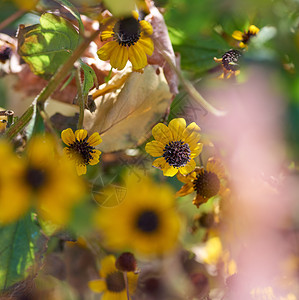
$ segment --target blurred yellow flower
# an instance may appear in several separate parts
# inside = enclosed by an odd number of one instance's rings
[[[0,224],[3,224],[16,221],[24,214],[26,213],[30,206],[30,202],[24,190],[20,186],[19,175],[24,169],[24,165],[22,160],[17,157],[13,151],[12,147],[8,141],[2,140],[0,142],[0,166],[1,164],[0,173]]]
[[[96,165],[99,161],[99,157],[102,152],[94,148],[102,142],[100,135],[96,132],[89,137],[87,131],[83,129],[76,130],[74,134],[73,129],[69,128],[62,131],[61,136],[63,142],[67,145],[64,149],[65,154],[72,160],[74,160],[76,164],[76,168],[78,175],[86,174],[87,169],[86,166],[89,165]]]
[[[159,157],[153,162],[153,166],[162,170],[164,176],[174,176],[179,172],[183,174],[187,174],[193,171],[196,165],[194,158],[200,154],[202,150],[202,144],[198,143],[200,138],[200,129],[194,121],[186,127],[186,121],[182,118],[177,118],[170,121],[168,126],[162,123],[158,123],[152,130],[154,140],[146,144],[145,149],[152,157]]]
[[[62,225],[66,224],[69,219],[72,207],[83,197],[85,191],[85,187],[83,182],[76,173],[74,164],[62,155],[58,155],[56,151],[57,146],[55,142],[51,137],[35,136],[29,141],[27,148],[27,156],[24,162],[24,168],[19,180],[25,195],[33,199],[33,205],[37,208],[39,215],[46,219]]]
[[[147,64],[147,56],[151,56],[153,54],[154,46],[153,42],[150,36],[153,32],[151,24],[144,20],[139,21],[138,17],[138,13],[134,12],[132,16],[124,18],[118,20],[113,18],[106,19],[104,25],[107,24],[107,26],[101,34],[101,40],[104,41],[112,39],[99,49],[97,53],[100,59],[106,61],[110,59],[110,63],[112,67],[121,70],[124,68],[128,60],[132,63],[133,70],[137,71],[143,69]]]
[[[153,182],[150,178],[140,176],[137,180],[135,175],[126,176],[126,182],[127,192],[122,202],[116,207],[105,208],[101,207],[96,215],[96,223],[102,234],[104,243],[109,248],[115,250],[126,250],[131,249],[133,253],[144,255],[158,255],[172,250],[176,246],[181,225],[180,218],[174,206],[174,194],[168,185],[159,185]],[[115,191],[104,190],[102,195],[109,195]],[[105,201],[97,201],[101,203]]]
[[[113,255],[109,255],[101,260],[101,269],[99,273],[101,279],[89,281],[88,285],[91,290],[97,293],[103,293],[101,299],[106,300],[127,300],[126,287],[124,277],[124,273],[118,270],[115,265],[117,259]],[[129,293],[130,295],[134,293],[137,285],[138,275],[133,272],[127,272],[128,284]]]
[[[225,171],[222,165],[218,159],[210,158],[207,163],[206,168],[202,167],[198,167],[191,173],[185,176],[179,173],[177,177],[181,182],[185,183],[182,187],[176,194],[177,197],[181,197],[189,194],[196,191],[196,195],[192,203],[198,207],[202,204],[207,202],[211,198],[223,192],[224,188],[222,181],[225,177]]]
[[[234,31],[232,35],[232,37],[238,41],[240,41],[239,43],[239,47],[242,48],[246,48],[251,38],[252,37],[257,35],[260,29],[254,25],[250,25],[247,31],[241,32],[243,31]]]
[[[38,2],[40,0],[25,0],[27,1],[21,0],[13,0],[13,1],[20,9],[28,11],[29,10],[33,10]]]

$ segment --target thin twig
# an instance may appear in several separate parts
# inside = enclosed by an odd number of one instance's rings
[[[83,97],[82,84],[81,79],[80,68],[77,68],[76,72],[75,73],[75,77],[78,94],[78,102],[80,111],[79,112],[79,118],[77,126],[77,129],[82,129],[83,127],[84,116],[85,102],[85,97]]]
[[[176,73],[182,84],[187,93],[199,104],[205,109],[209,112],[217,116],[222,116],[227,115],[225,111],[218,110],[205,100],[202,96],[194,87],[182,74],[174,64],[172,60],[163,48],[163,47],[160,42],[156,39],[153,41],[155,42],[155,46],[158,48],[160,53],[173,70]]]
[[[18,10],[0,23],[0,31],[16,20],[22,16],[27,12],[23,10]]]

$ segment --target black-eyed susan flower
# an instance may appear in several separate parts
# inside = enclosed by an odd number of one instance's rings
[[[224,54],[221,59],[214,57],[214,61],[222,64],[223,73],[219,76],[219,78],[226,79],[230,78],[230,77],[238,75],[240,72],[240,66],[239,62],[242,56],[242,54],[240,51],[231,49],[225,53]]]
[[[83,182],[76,172],[74,164],[67,158],[63,155],[59,155],[56,151],[57,145],[52,137],[34,136],[27,145],[26,157],[24,157],[24,166],[19,175],[18,181],[24,197],[31,200],[32,205],[37,209],[38,215],[44,219],[49,220],[57,224],[62,225],[66,224],[69,220],[73,206],[81,200],[85,192],[85,187]]]
[[[16,221],[26,213],[30,206],[30,202],[25,190],[20,186],[19,175],[24,171],[24,165],[22,160],[16,156],[9,142],[1,139],[0,144],[0,166],[1,164],[0,173],[0,225]]]
[[[179,197],[184,196],[193,192],[196,192],[196,195],[192,203],[198,207],[202,204],[207,202],[211,198],[221,193],[224,189],[223,180],[225,177],[225,170],[220,161],[210,157],[205,168],[201,167],[196,167],[194,171],[189,174],[185,176],[180,174],[179,173],[177,177],[181,182],[185,183],[182,188],[175,194]]]
[[[123,272],[119,271],[116,267],[116,259],[113,255],[109,255],[101,260],[101,268],[99,273],[100,279],[89,281],[88,285],[91,290],[97,293],[103,293],[101,299],[104,300],[128,300],[127,296],[126,285]],[[130,295],[134,293],[137,285],[138,275],[133,272],[127,272],[128,285],[129,293]]]
[[[132,16],[120,19],[110,19],[106,21],[107,27],[101,34],[101,40],[104,41],[110,40],[106,44],[99,49],[97,53],[100,59],[105,61],[109,60],[112,67],[120,70],[124,68],[128,60],[132,63],[133,70],[137,71],[143,69],[147,64],[147,56],[151,56],[153,53],[154,47],[152,39],[150,37],[153,31],[151,24],[144,20],[138,21],[138,15],[135,11]]]
[[[75,161],[78,175],[86,174],[87,169],[86,166],[89,165],[96,165],[99,161],[99,157],[102,152],[94,148],[102,142],[100,135],[96,132],[89,137],[87,131],[83,129],[76,130],[74,134],[73,130],[70,128],[67,129],[62,131],[61,136],[63,142],[67,145],[64,149],[65,153],[70,159]]]
[[[96,215],[96,223],[103,236],[103,244],[110,249],[119,251],[131,249],[133,253],[141,255],[159,255],[170,251],[176,247],[181,224],[180,218],[174,206],[175,200],[173,192],[167,184],[157,184],[147,177],[137,176],[133,174],[126,177],[126,182],[127,192],[124,199],[118,206],[107,208],[101,207]],[[102,194],[111,194],[109,190],[104,190]]]
[[[240,42],[238,44],[240,48],[247,48],[247,46],[251,38],[252,37],[257,35],[259,31],[259,28],[254,25],[250,25],[247,31],[245,30],[244,32],[240,31],[234,31],[232,35],[232,37],[238,41]]]
[[[182,118],[177,118],[170,121],[168,126],[162,123],[159,123],[153,127],[152,132],[154,140],[146,144],[145,149],[152,157],[159,157],[153,162],[153,166],[162,170],[165,177],[166,176],[174,176],[179,172],[183,174],[187,174],[193,171],[196,165],[194,158],[198,156],[202,150],[202,144],[198,143],[200,138],[200,129],[194,121],[186,127],[186,121]]]

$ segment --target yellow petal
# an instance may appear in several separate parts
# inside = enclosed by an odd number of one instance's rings
[[[76,130],[75,135],[76,139],[79,141],[80,141],[84,140],[87,136],[87,131],[83,129],[78,129],[80,130]]]
[[[147,143],[145,147],[145,151],[151,155],[151,156],[156,157],[162,156],[163,154],[164,145],[161,142],[157,141],[152,141],[148,143]]]
[[[104,41],[112,37],[113,37],[114,33],[114,32],[110,30],[106,30],[102,32],[100,38],[101,36],[101,40]]]
[[[94,152],[90,155],[92,155],[92,159],[89,161],[89,165],[94,165],[98,163],[99,161],[99,157],[101,153],[102,152],[98,150],[94,150]]]
[[[102,259],[101,262],[100,276],[103,278],[104,278],[108,277],[106,276],[118,270],[116,269],[115,264],[116,260],[115,257],[112,255],[108,255]]]
[[[128,281],[129,289],[130,294],[133,294],[135,291],[137,287],[138,278],[138,274],[136,274],[133,272],[127,272]]]
[[[164,158],[162,157],[155,159],[152,165],[153,165],[153,167],[163,170],[165,166],[166,162]]]
[[[187,163],[184,167],[180,167],[179,169],[180,173],[184,174],[182,175],[187,175],[187,174],[192,172],[195,169],[196,165],[195,161],[192,159],[191,158],[190,162]]]
[[[84,174],[86,174],[87,171],[86,166],[87,165],[81,164],[77,165],[76,166],[76,170],[78,175],[80,176]]]
[[[112,41],[107,43],[103,46],[97,51],[98,58],[104,61],[106,61],[110,59],[111,54],[118,45],[119,44],[115,41]]]
[[[185,119],[181,118],[177,118],[170,121],[168,127],[171,131],[172,132],[173,140],[178,141],[182,139],[182,134],[183,132],[186,128],[186,123]]]
[[[239,41],[243,40],[243,33],[240,31],[234,31],[232,35],[233,38],[237,40],[241,40]]]
[[[135,44],[129,47],[128,57],[132,64],[133,68],[133,70],[138,70],[144,68],[147,64],[147,58],[145,52],[142,48],[138,43]]]
[[[98,132],[94,132],[88,139],[87,141],[90,146],[94,147],[101,143],[102,142],[102,138],[100,136]]]
[[[105,280],[91,280],[93,281],[89,281],[88,284],[89,288],[93,291],[97,293],[101,293],[105,291],[107,288]]]
[[[253,35],[255,35],[259,32],[259,28],[254,25],[250,25],[248,31],[250,33]]]
[[[224,167],[218,159],[210,158],[207,163],[206,169],[207,171],[215,173],[219,179],[224,178],[225,176],[225,169]]]
[[[178,171],[177,178],[178,180],[184,183],[188,183],[192,181],[194,179],[195,179],[197,174],[195,173],[197,172],[191,172],[193,173],[186,175],[188,176],[184,175],[183,175],[179,172]]]
[[[152,35],[153,31],[152,25],[148,22],[144,20],[142,20],[139,22],[141,27],[141,31],[142,31],[147,35]]]
[[[194,192],[193,182],[192,184],[191,182],[189,183],[184,184],[180,190],[176,193],[176,197],[181,197],[189,194],[193,192]]]
[[[153,42],[151,38],[143,37],[144,38],[140,38],[138,42],[137,42],[142,48],[147,55],[150,56],[152,55],[154,50],[154,46]]]
[[[164,145],[168,144],[169,142],[173,140],[173,136],[170,130],[166,125],[162,123],[159,123],[153,127],[152,132],[154,139],[160,142]]]
[[[68,129],[63,130],[61,134],[62,141],[67,145],[69,146],[71,144],[75,142],[75,136],[72,129],[70,128],[66,128]]]
[[[182,134],[185,142],[189,144],[190,148],[190,149],[194,147],[198,142],[200,138],[200,128],[195,122],[191,122],[193,123],[189,124]]]
[[[171,166],[167,163],[166,163],[164,168],[163,171],[163,175],[165,176],[172,177],[178,173],[178,168],[176,168],[172,166]]]
[[[202,143],[198,143],[196,147],[192,149],[191,148],[191,153],[190,157],[193,158],[197,157],[202,151],[203,145]]]
[[[111,66],[114,68],[121,70],[124,68],[128,60],[128,51],[126,47],[121,45],[118,45],[111,54],[110,61]]]

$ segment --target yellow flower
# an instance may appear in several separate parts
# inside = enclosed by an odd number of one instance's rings
[[[240,51],[231,49],[225,53],[224,54],[221,59],[214,57],[214,61],[222,64],[223,73],[218,77],[221,79],[228,79],[237,75],[240,73],[240,68],[239,61],[242,56],[242,54]]]
[[[224,188],[222,181],[225,177],[225,173],[224,168],[219,161],[213,158],[210,158],[207,163],[206,168],[201,167],[197,167],[193,172],[185,176],[180,174],[179,173],[177,177],[181,182],[185,183],[182,188],[175,194],[179,197],[184,196],[191,193],[195,191],[196,195],[192,203],[198,207],[202,204],[207,202],[211,198],[223,192]]]
[[[0,166],[1,164],[0,173],[0,224],[4,224],[18,220],[21,216],[25,214],[29,208],[30,202],[28,198],[24,192],[20,187],[19,174],[23,171],[24,167],[23,161],[17,157],[14,153],[11,145],[6,140],[1,140],[0,143]]]
[[[133,12],[133,16],[117,20],[111,18],[104,23],[108,26],[106,28],[101,34],[101,40],[104,41],[111,39],[106,44],[99,49],[97,53],[100,59],[106,61],[110,59],[110,63],[112,67],[121,70],[124,68],[128,60],[132,63],[133,70],[138,71],[144,68],[147,64],[147,55],[150,56],[153,54],[154,47],[152,39],[149,37],[153,31],[151,24],[144,20],[139,21],[137,12]]]
[[[107,208],[101,207],[96,215],[96,223],[102,234],[104,243],[108,248],[121,251],[131,249],[133,253],[144,255],[149,255],[162,254],[172,250],[175,246],[177,242],[181,224],[179,216],[174,206],[174,194],[168,185],[159,185],[152,182],[150,178],[140,176],[138,180],[134,174],[126,177],[126,182],[127,192],[124,199],[118,206]],[[108,190],[104,190],[102,195],[108,195],[112,192]]]
[[[256,36],[258,34],[259,30],[259,28],[254,25],[250,25],[247,31],[242,32],[240,31],[234,31],[232,35],[233,38],[239,41],[239,47],[243,48],[247,48],[247,46],[252,36]]]
[[[74,160],[76,164],[76,168],[78,175],[86,174],[87,169],[86,168],[87,165],[94,165],[99,162],[99,158],[101,151],[95,149],[95,146],[99,145],[102,141],[100,135],[96,132],[89,137],[87,131],[83,129],[77,130],[74,134],[73,129],[69,128],[62,131],[61,136],[63,142],[67,145],[64,149],[65,154],[72,160]]]
[[[145,149],[152,157],[159,157],[153,162],[153,166],[162,170],[165,177],[166,176],[174,176],[179,172],[183,174],[187,174],[193,171],[196,165],[194,158],[198,156],[202,150],[202,144],[198,142],[200,138],[200,129],[194,121],[186,127],[186,121],[182,118],[179,118],[171,120],[168,127],[163,123],[159,123],[152,129],[152,133],[155,140],[146,144]]]
[[[28,11],[29,10],[33,10],[38,2],[38,0],[25,0],[27,1],[19,0],[13,0],[13,1],[19,8],[20,9]]]
[[[101,260],[101,269],[99,273],[101,279],[89,281],[88,285],[91,290],[97,293],[103,293],[101,300],[127,300],[127,296],[125,283],[124,276],[123,272],[119,271],[115,265],[116,259],[113,255],[109,255]],[[137,285],[138,275],[133,272],[127,272],[129,295],[133,294],[135,290]]]
[[[64,156],[56,153],[57,146],[55,142],[51,137],[35,136],[30,141],[27,148],[27,158],[24,162],[24,168],[21,173],[19,180],[21,189],[24,195],[34,200],[33,203],[37,209],[40,216],[47,220],[50,220],[57,224],[63,225],[67,223],[69,219],[72,207],[83,197],[85,190],[83,182],[76,173],[75,167],[71,161]]]

